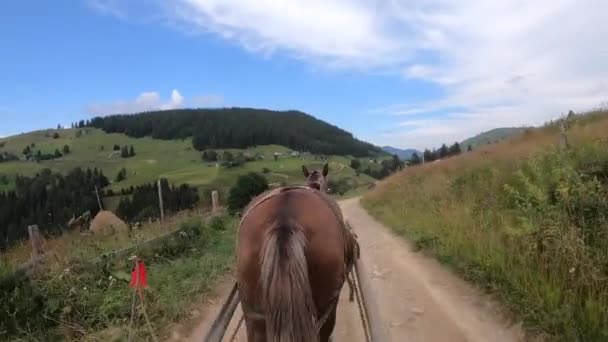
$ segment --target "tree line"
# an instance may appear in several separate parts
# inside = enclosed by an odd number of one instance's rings
[[[11,246],[27,237],[27,226],[37,224],[41,232],[52,235],[59,234],[64,230],[69,219],[88,211],[95,215],[99,209],[94,187],[103,188],[110,183],[101,170],[76,168],[64,175],[53,173],[48,168],[32,177],[28,177],[17,175],[15,179],[16,186],[14,190],[0,192],[0,250]]]
[[[158,194],[158,187],[157,183],[149,183],[129,189],[126,193],[130,193],[131,196],[122,197],[116,212],[123,220],[131,222],[145,220],[149,218],[156,218],[160,217],[159,201]],[[181,210],[193,208],[200,200],[197,189],[186,184],[178,186],[172,185],[165,179],[161,179],[161,186],[163,202],[163,209],[165,213],[177,212]]]
[[[113,151],[120,151],[120,154],[122,158],[128,158],[132,157],[136,155],[133,145],[129,146],[122,146],[122,147],[116,144],[113,147]]]
[[[32,144],[25,147],[22,152],[23,155],[26,160],[39,162],[40,161],[50,160],[60,158],[66,155],[71,153],[71,149],[70,149],[69,145],[64,145],[60,151],[57,147],[53,153],[44,153],[40,150],[34,150],[36,144]]]
[[[130,115],[114,115],[94,118],[88,122],[80,122],[77,126],[81,125],[99,128],[109,133],[122,133],[137,138],[147,136],[159,139],[182,139],[192,137],[193,147],[198,150],[225,148],[243,148],[259,145],[278,144],[297,150],[320,154],[367,156],[381,152],[377,147],[354,138],[352,134],[309,115],[298,111],[287,111],[283,112],[248,108],[227,108],[223,109],[187,109],[149,112]]]
[[[424,162],[431,162],[433,161],[451,157],[462,153],[460,145],[457,141],[449,147],[445,144],[441,144],[443,145],[438,149],[431,150],[427,149],[424,150],[422,156],[417,153],[413,154],[409,161],[409,165],[415,165],[419,164],[423,162],[422,157],[424,158]],[[469,150],[471,149],[469,145]]]
[[[9,152],[0,152],[0,163],[4,162],[15,161],[20,159],[14,154]]]

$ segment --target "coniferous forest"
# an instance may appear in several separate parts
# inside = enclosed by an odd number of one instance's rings
[[[95,185],[100,189],[108,185],[109,183],[103,172],[97,169],[92,169],[83,170],[79,168],[75,168],[66,175],[56,174],[47,169],[32,177],[16,176],[16,189],[6,192],[0,192],[0,249],[6,248],[27,237],[27,226],[37,224],[41,232],[52,235],[61,233],[69,219],[74,216],[78,216],[87,211],[94,215],[100,210],[95,193]]]
[[[307,151],[316,154],[366,156],[381,152],[378,148],[370,144],[356,139],[348,132],[299,111],[290,111],[282,112],[258,109],[240,108],[228,108],[224,109],[188,109],[159,111],[128,115],[115,115],[93,118],[87,125],[98,128],[108,133],[123,133],[136,138],[147,136],[159,139],[182,139],[192,137],[194,148],[201,151],[210,148],[243,148],[259,145],[278,144],[300,151]]]
[[[156,218],[160,216],[158,201],[158,188],[155,182],[135,187],[129,190],[132,196],[123,196],[120,201],[116,214],[124,220],[133,222],[143,220],[150,218]],[[199,200],[198,190],[184,183],[178,187],[170,185],[166,179],[161,179],[161,185],[163,201],[163,206],[165,214],[193,208]]]

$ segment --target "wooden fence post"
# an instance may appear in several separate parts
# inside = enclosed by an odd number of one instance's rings
[[[99,195],[97,186],[95,184],[95,190],[98,203],[100,211],[104,210],[103,209],[101,201]]]
[[[164,212],[163,205],[162,192],[161,181],[159,178],[158,183],[158,195],[159,199],[160,217],[161,225],[163,224],[164,220]]]
[[[568,119],[563,119],[562,123],[560,125],[560,147],[563,151],[564,150],[569,148],[569,143],[567,135],[568,127],[566,121]]]
[[[41,256],[44,254],[43,246],[42,245],[42,241],[40,237],[39,229],[37,225],[28,226],[28,231],[29,239],[31,243],[32,247],[32,251],[31,256],[33,264],[36,264]]]
[[[211,194],[212,204],[212,213],[216,213],[219,209],[219,194],[217,190],[213,190]]]

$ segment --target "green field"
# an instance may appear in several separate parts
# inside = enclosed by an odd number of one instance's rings
[[[291,156],[289,149],[282,146],[273,145],[253,147],[246,150],[229,150],[233,152],[243,152],[251,155],[262,154],[264,159],[246,163],[244,166],[227,169],[202,160],[200,151],[194,150],[190,139],[180,140],[160,140],[149,138],[132,138],[122,134],[107,134],[99,129],[71,129],[38,131],[0,139],[0,144],[5,143],[0,151],[10,152],[21,157],[25,147],[30,145],[35,154],[39,149],[42,153],[52,153],[57,149],[61,151],[66,144],[70,147],[71,153],[57,159],[39,162],[23,161],[0,163],[0,173],[8,176],[9,184],[0,184],[0,192],[14,187],[14,179],[16,174],[32,176],[46,167],[56,172],[64,173],[76,167],[100,168],[112,183],[109,188],[115,191],[125,188],[151,182],[163,177],[176,184],[187,183],[201,189],[218,188],[225,189],[232,185],[238,175],[252,171],[261,173],[264,168],[271,171],[265,175],[270,183],[280,183],[293,184],[302,182],[301,166],[305,164],[314,167],[320,167],[324,161],[312,155]],[[355,187],[368,185],[375,180],[364,174],[356,175],[355,170],[349,167],[351,158],[339,156],[329,156],[328,160],[330,164],[330,177],[334,179],[349,178]],[[122,158],[119,151],[112,151],[115,144],[119,146],[133,146],[136,154],[133,158]],[[127,168],[127,179],[121,182],[113,182],[122,167]],[[274,152],[282,153],[276,162],[273,157]],[[54,133],[59,133],[59,138],[53,139]],[[364,166],[369,161],[362,160]]]

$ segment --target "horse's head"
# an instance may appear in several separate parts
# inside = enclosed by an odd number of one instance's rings
[[[317,170],[313,170],[311,173],[303,164],[302,169],[303,173],[306,178],[307,185],[310,187],[326,193],[328,189],[327,177],[329,169],[327,162],[321,171]]]

